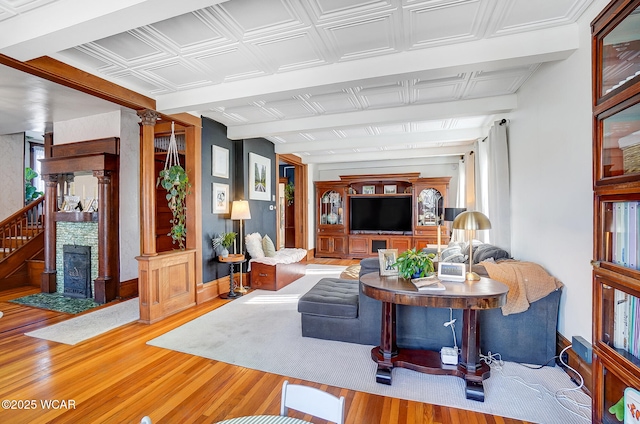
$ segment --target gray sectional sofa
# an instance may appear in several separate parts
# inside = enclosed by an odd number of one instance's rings
[[[298,301],[298,310],[301,314],[302,336],[372,345],[380,345],[381,302],[363,294],[358,280],[323,279]],[[501,309],[483,310],[478,313],[481,338],[481,353],[500,353],[502,360],[540,365],[554,365],[556,361],[549,361],[555,356],[557,320],[561,289],[557,289],[545,297],[531,304],[528,311],[503,317]],[[398,305],[396,326],[397,342],[399,347],[419,349],[439,350],[442,346],[454,346],[451,330],[443,324],[450,320],[450,309]],[[378,258],[368,258],[361,261],[360,276],[372,272],[379,272]],[[457,319],[455,330],[459,347],[462,339],[462,310],[452,310],[453,318]]]

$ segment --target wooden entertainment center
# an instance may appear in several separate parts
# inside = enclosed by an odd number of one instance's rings
[[[317,224],[316,256],[321,257],[350,258],[363,258],[377,255],[378,249],[396,249],[402,251],[415,247],[419,249],[438,243],[437,217],[443,214],[444,209],[448,204],[448,192],[450,177],[421,178],[418,173],[399,174],[355,175],[340,176],[340,181],[320,181],[315,183]],[[378,202],[388,209],[398,205],[397,214],[390,210],[385,211],[401,218],[390,226],[399,228],[385,228],[384,222],[368,223],[360,219],[363,212],[359,212],[360,216],[352,216],[350,209],[352,202],[359,198],[373,205]],[[440,244],[446,244],[450,241],[446,225],[440,225]],[[353,224],[359,221],[357,225],[367,229],[355,229]]]

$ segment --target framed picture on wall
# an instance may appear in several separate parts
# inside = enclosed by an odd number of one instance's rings
[[[229,150],[220,146],[212,145],[212,176],[224,178],[229,178]]]
[[[217,214],[229,213],[229,184],[224,184],[212,183],[212,213]]]
[[[249,153],[249,199],[271,201],[271,160],[262,156],[253,153]]]

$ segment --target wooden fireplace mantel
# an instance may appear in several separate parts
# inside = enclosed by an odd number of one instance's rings
[[[42,166],[41,174],[46,183],[45,196],[45,269],[42,275],[41,292],[51,293],[56,291],[56,222],[98,222],[98,276],[94,282],[94,297],[97,303],[106,303],[116,298],[119,293],[119,242],[118,227],[119,207],[118,203],[119,193],[118,175],[119,165],[119,138],[112,138],[65,144],[57,146],[49,145],[48,157],[41,160]],[[98,179],[98,212],[57,212],[58,182],[62,175],[90,172]]]

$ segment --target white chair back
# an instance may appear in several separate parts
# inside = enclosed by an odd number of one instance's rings
[[[152,424],[152,422],[149,416],[144,416],[141,420],[140,424]]]
[[[283,384],[281,406],[281,411],[280,415],[286,416],[289,408],[323,419],[334,422],[338,424],[344,424],[344,406],[345,400],[343,395],[339,398],[316,388],[306,386],[289,384],[287,380]]]

